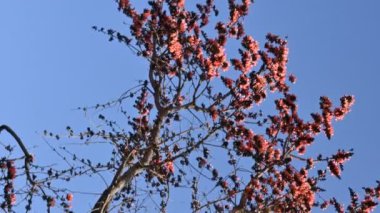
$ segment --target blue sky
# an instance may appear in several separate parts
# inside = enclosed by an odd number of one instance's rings
[[[124,91],[133,86],[146,75],[144,62],[135,59],[125,47],[115,42],[110,43],[105,36],[92,30],[93,25],[108,27],[126,31],[125,19],[118,11],[114,1],[67,0],[63,1],[40,0],[32,1],[13,0],[0,2],[0,89],[1,93],[0,112],[0,124],[6,124],[14,128],[29,146],[43,144],[40,134],[44,129],[63,131],[68,124],[74,127],[86,127],[92,120],[73,108],[105,102],[118,97]],[[376,135],[378,129],[380,94],[378,83],[380,76],[378,63],[380,56],[380,43],[377,39],[379,34],[380,2],[376,0],[357,1],[349,0],[320,1],[286,0],[257,0],[252,9],[252,15],[247,18],[248,30],[259,42],[264,43],[264,37],[267,32],[271,32],[288,37],[290,52],[289,70],[299,78],[293,90],[298,96],[300,111],[306,116],[311,112],[318,110],[319,96],[326,95],[338,102],[339,97],[346,94],[353,94],[356,98],[356,104],[345,120],[335,124],[335,135],[331,141],[321,140],[315,149],[332,153],[339,148],[354,148],[356,154],[346,165],[342,181],[331,180],[325,185],[342,199],[348,196],[348,185],[358,189],[367,185],[374,185],[376,179],[380,178],[379,155],[380,145]],[[89,199],[85,206],[82,202],[74,201],[74,207],[81,213],[93,201]]]

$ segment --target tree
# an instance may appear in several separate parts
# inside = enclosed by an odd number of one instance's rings
[[[136,10],[128,0],[120,0],[119,9],[131,20],[130,34],[126,35],[111,29],[93,27],[97,31],[107,34],[110,40],[117,40],[132,50],[135,54],[148,62],[147,80],[123,94],[118,100],[92,108],[103,109],[115,105],[128,106],[130,100],[134,100],[134,110],[121,108],[121,112],[128,122],[128,127],[122,127],[104,115],[98,114],[106,127],[78,132],[67,126],[69,137],[77,136],[88,143],[100,138],[111,147],[110,160],[98,163],[97,155],[88,160],[65,149],[61,160],[68,161],[69,168],[43,167],[33,164],[33,158],[15,132],[6,125],[0,126],[0,131],[6,131],[15,139],[22,152],[20,157],[11,157],[15,151],[11,146],[7,147],[9,154],[1,160],[2,175],[1,180],[4,190],[2,208],[11,212],[17,199],[26,203],[26,210],[31,209],[34,196],[41,196],[49,212],[58,200],[66,211],[70,211],[70,203],[74,196],[69,190],[58,186],[61,181],[70,181],[77,176],[112,174],[108,187],[101,193],[91,212],[106,212],[118,207],[122,211],[143,210],[145,203],[140,202],[145,195],[160,201],[159,210],[165,211],[170,196],[178,189],[188,188],[193,195],[189,203],[193,211],[234,212],[307,212],[314,207],[325,208],[332,204],[338,213],[344,211],[343,206],[334,198],[325,199],[317,198],[323,191],[319,184],[327,179],[327,172],[340,179],[343,164],[353,155],[352,150],[339,150],[333,155],[311,153],[310,157],[304,157],[309,146],[315,143],[315,137],[323,132],[329,140],[333,135],[333,120],[342,120],[354,103],[354,96],[343,96],[336,108],[328,97],[320,97],[321,112],[312,113],[310,118],[304,120],[298,116],[297,97],[290,91],[290,84],[296,81],[295,75],[287,75],[288,49],[286,40],[276,35],[268,34],[262,49],[254,38],[244,32],[244,18],[248,13],[252,2],[228,0],[228,20],[220,19],[218,8],[211,0],[199,4],[193,9],[182,0],[149,1],[146,9]],[[375,187],[366,189],[362,199],[350,188],[351,202],[346,209],[350,212],[369,212],[378,204],[375,200],[380,196],[380,183]],[[262,102],[266,99],[273,99],[275,110],[264,108]],[[58,138],[62,136],[45,131],[46,135]],[[234,46],[229,46],[232,42],[240,44],[234,54]],[[17,184],[20,179],[25,179],[27,184]]]

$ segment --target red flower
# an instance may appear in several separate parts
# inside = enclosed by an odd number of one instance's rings
[[[9,200],[11,205],[15,205],[16,203],[16,195],[13,193],[9,195],[9,199],[11,200]]]
[[[322,210],[323,210],[327,209],[330,204],[330,202],[329,201],[325,201],[320,205],[322,206],[320,206]]]
[[[225,62],[223,62],[222,66],[222,70],[225,71],[227,71],[229,68],[229,64],[226,60]]]
[[[182,105],[184,101],[185,97],[184,99],[184,96],[178,96],[177,99],[177,105]]]
[[[333,160],[334,158],[335,162],[339,164],[343,164],[344,162],[348,161],[353,154],[352,152],[347,152],[342,150],[338,150],[337,154],[333,155]]]
[[[183,8],[185,5],[185,0],[178,0],[177,6],[180,8]]]
[[[229,190],[228,193],[229,198],[230,197],[234,197],[236,194],[237,193],[236,190]]]
[[[328,166],[332,174],[340,179],[341,169],[340,169],[338,164],[335,160],[331,160],[328,162]]]
[[[128,8],[130,4],[129,0],[120,0],[119,3],[119,9],[123,10],[127,8],[127,6]]]
[[[250,80],[246,75],[242,74],[241,74],[239,78],[239,85],[240,89],[248,89],[250,84]]]
[[[312,158],[308,158],[307,161],[307,168],[313,168],[314,166],[314,160]]]
[[[331,108],[332,107],[332,103],[330,99],[328,97],[324,96],[320,97],[320,107],[322,110]]]
[[[211,116],[213,121],[217,121],[216,120],[218,117],[218,112],[215,106],[213,106],[210,110],[210,114]]]
[[[73,199],[73,194],[72,193],[68,193],[66,196],[66,200],[71,202]]]
[[[235,69],[238,70],[242,71],[244,69],[243,66],[242,62],[240,60],[236,59],[231,59],[231,62]]]
[[[237,22],[240,16],[240,15],[237,9],[235,8],[233,8],[230,12],[230,22],[229,24],[231,25]]]
[[[14,179],[16,176],[16,169],[12,164],[12,166],[8,168],[8,178],[10,179]]]
[[[235,80],[229,79],[231,78],[222,77],[222,80],[224,84],[225,84],[227,88],[232,89],[234,81]]]
[[[355,100],[354,96],[344,96],[340,99],[341,101],[341,107],[345,109],[348,109],[354,104]]]
[[[55,198],[51,197],[48,197],[47,199],[47,203],[48,207],[54,207],[56,203]]]
[[[328,126],[326,123],[325,132],[325,133],[328,139],[331,139],[332,135],[333,137],[334,131],[334,130],[332,126],[330,125],[332,124],[328,124]]]
[[[187,24],[185,20],[183,20],[180,22],[179,29],[180,34],[181,33],[185,32],[187,28]]]
[[[227,181],[224,180],[223,182],[222,180],[220,184],[223,189],[227,189],[228,188],[228,184]]]
[[[171,173],[174,173],[175,170],[173,162],[167,162],[165,166],[167,170]]]
[[[179,32],[170,34],[169,38],[169,42],[168,47],[169,47],[169,51],[172,55],[175,60],[181,60],[182,58],[182,46],[180,42],[178,40],[178,33]]]
[[[289,76],[289,81],[294,84],[295,83],[296,83],[297,78],[292,74]]]
[[[336,120],[342,120],[346,114],[346,111],[342,108],[338,108],[334,109],[334,115]]]
[[[255,143],[257,152],[261,154],[265,153],[265,152],[268,148],[269,144],[268,143],[264,138],[263,136],[259,135],[255,135],[254,138]]]

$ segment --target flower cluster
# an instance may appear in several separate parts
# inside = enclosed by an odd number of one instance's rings
[[[179,41],[178,37],[178,33],[171,33],[169,37],[168,48],[170,52],[175,60],[182,60],[182,46],[180,42]]]
[[[308,147],[314,143],[317,135],[323,131],[329,140],[334,133],[332,123],[334,119],[341,120],[349,111],[355,100],[352,96],[342,96],[340,106],[334,108],[331,100],[325,96],[320,99],[321,113],[313,113],[311,122],[303,120],[298,113],[297,97],[290,92],[290,83],[296,83],[296,76],[287,74],[287,67],[289,50],[287,40],[271,33],[267,34],[264,46],[261,50],[258,41],[246,34],[242,17],[247,15],[252,0],[228,0],[229,16],[224,21],[218,18],[210,19],[213,13],[216,17],[220,13],[213,0],[208,0],[187,8],[184,0],[149,1],[149,8],[138,11],[133,8],[128,0],[119,0],[119,7],[132,21],[130,28],[134,43],[130,45],[138,55],[146,58],[150,64],[149,81],[144,86],[134,105],[139,114],[130,123],[133,130],[130,134],[139,145],[135,145],[136,155],[124,171],[138,167],[138,172],[132,174],[137,177],[141,171],[146,173],[145,179],[149,186],[163,198],[168,194],[166,190],[169,184],[176,186],[186,185],[185,180],[189,183],[186,173],[198,173],[191,183],[192,195],[191,207],[197,212],[205,208],[212,208],[211,203],[218,212],[226,211],[239,212],[245,211],[260,212],[309,212],[315,206],[326,207],[331,204],[339,211],[343,208],[336,200],[332,199],[321,205],[316,195],[320,190],[318,183],[326,179],[326,171],[330,170],[334,176],[340,177],[344,163],[352,156],[351,152],[340,150],[330,157],[304,157]],[[219,201],[202,204],[198,197],[202,177],[208,181],[213,181],[218,190],[212,190],[212,196],[226,198]],[[216,159],[208,157],[213,150],[208,147],[219,147],[221,152],[226,151],[226,160],[232,171],[218,168],[212,161]],[[268,97],[269,91],[276,93],[274,100],[276,110],[270,114],[263,114],[259,105]],[[238,57],[228,57],[227,52],[228,42],[233,39],[239,44]],[[372,209],[373,193],[368,193],[367,197],[353,209]],[[311,171],[318,162],[328,166],[326,170]],[[304,163],[304,167],[293,167],[295,161]],[[152,110],[157,114],[157,118],[149,117]],[[251,130],[257,126],[267,131]],[[164,212],[167,204],[163,201],[161,207]],[[173,121],[182,121],[177,125],[173,125]],[[220,83],[226,87],[214,87]],[[231,69],[238,72],[226,72]],[[225,196],[217,195],[218,191]],[[209,33],[213,28],[215,33]],[[249,169],[243,167],[248,164]],[[209,26],[215,22],[215,26]],[[248,184],[246,178],[250,178]]]
[[[136,99],[134,107],[138,110],[138,116],[133,119],[134,122],[132,124],[133,128],[139,133],[138,135],[142,136],[146,135],[149,129],[149,117],[150,111],[153,107],[153,105],[148,102],[148,93],[146,88],[142,88],[140,96]]]
[[[321,119],[320,118],[316,119],[315,117],[316,123],[317,121],[323,123],[325,133],[329,140],[331,138],[334,132],[332,125],[332,120],[334,116],[337,120],[342,120],[344,117],[350,110],[354,102],[354,97],[352,96],[344,96],[340,99],[341,101],[341,106],[336,108],[332,111],[332,103],[330,99],[324,96],[323,95],[320,99],[320,107],[322,111],[322,122]]]
[[[286,78],[287,68],[288,57],[289,51],[287,45],[287,41],[283,39],[276,35],[269,33],[266,37],[268,41],[265,44],[266,51],[262,52],[263,62],[271,72],[268,76],[271,80],[270,85],[272,91],[278,90],[282,92],[283,91],[287,91],[288,87],[285,82]]]
[[[333,115],[331,110],[332,104],[331,100],[327,97],[323,96],[320,99],[320,107],[322,111],[324,130],[324,131],[328,139],[331,139],[334,133],[334,130],[331,123],[332,121]]]
[[[256,66],[260,58],[259,51],[259,47],[258,42],[254,40],[251,36],[244,36],[241,43],[245,50],[240,50],[239,52],[241,56],[241,60],[237,59],[231,59],[231,62],[234,67],[235,70],[238,70],[246,74],[250,71],[251,71],[252,67]]]
[[[14,186],[14,180],[16,177],[16,168],[14,162],[9,160],[5,162],[1,162],[1,164],[0,166],[2,170],[5,169],[7,170],[7,175],[5,178],[6,182],[4,186],[4,202],[1,203],[1,208],[6,209],[6,208],[10,208],[16,204],[16,196]]]
[[[243,0],[242,3],[243,4],[237,4],[236,5],[235,0],[230,0],[228,1],[229,5],[230,17],[229,25],[233,25],[234,24],[238,21],[240,17],[248,15],[248,11],[249,7],[252,2],[252,0]]]
[[[341,103],[341,106],[337,108],[334,109],[333,113],[335,117],[336,120],[342,120],[346,114],[350,111],[350,109],[354,103],[355,100],[353,96],[344,96],[340,99]]]
[[[340,178],[342,167],[344,162],[348,161],[353,154],[352,152],[348,152],[343,150],[338,150],[338,152],[334,155],[332,156],[328,162],[328,166],[332,174],[337,177]]]

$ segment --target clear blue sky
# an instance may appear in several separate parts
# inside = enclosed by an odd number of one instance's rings
[[[38,133],[46,129],[60,132],[68,125],[79,127],[87,127],[91,121],[80,112],[71,110],[79,106],[93,105],[113,99],[145,77],[144,63],[133,57],[127,48],[115,42],[109,43],[104,35],[91,31],[91,26],[95,25],[108,27],[126,31],[128,26],[123,25],[124,18],[117,10],[117,6],[114,1],[72,0],[61,1],[41,0],[29,1],[14,0],[0,2],[0,89],[1,93],[0,112],[0,124],[7,124],[16,130],[29,146],[44,143]],[[337,103],[339,97],[346,94],[353,94],[356,98],[356,104],[345,120],[336,124],[335,135],[330,143],[323,139],[317,149],[332,153],[339,148],[355,148],[355,155],[346,165],[342,181],[329,181],[326,186],[343,199],[348,197],[348,185],[358,189],[367,185],[374,185],[376,179],[380,179],[380,143],[376,135],[379,130],[380,115],[379,110],[380,99],[379,78],[380,43],[378,39],[380,32],[380,2],[376,0],[357,1],[351,0],[308,0],[257,0],[252,9],[252,15],[247,18],[248,30],[255,38],[263,43],[265,34],[271,32],[288,37],[290,52],[289,70],[299,78],[293,90],[298,96],[301,113],[306,114],[318,110],[319,95],[331,96]],[[89,207],[93,200],[83,201],[76,199],[74,203],[74,210],[80,212]],[[100,190],[93,187],[93,191]]]

